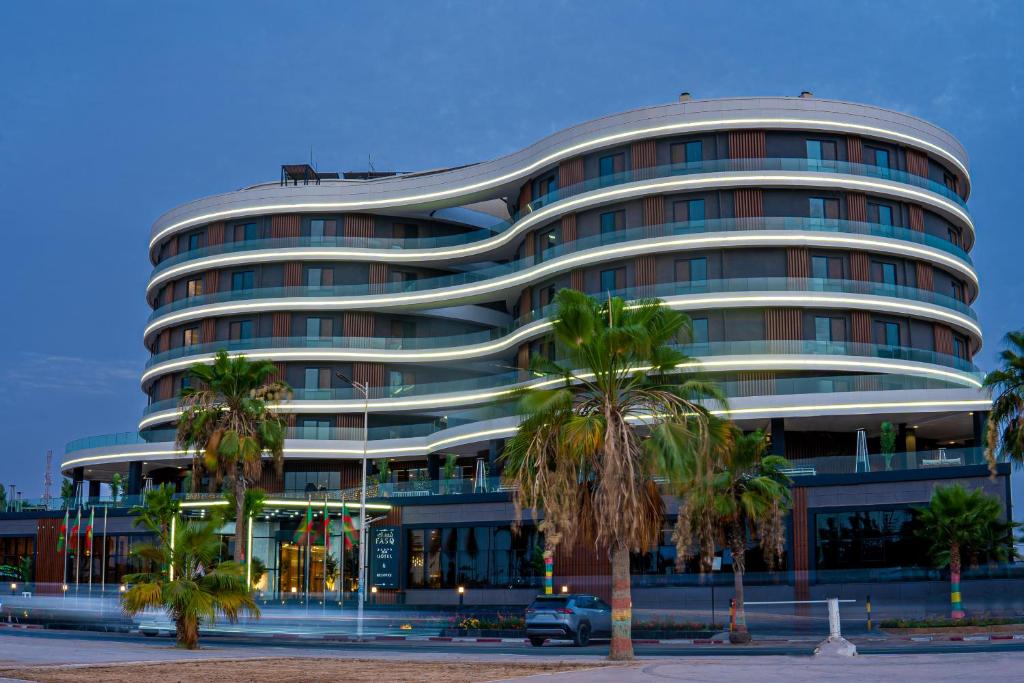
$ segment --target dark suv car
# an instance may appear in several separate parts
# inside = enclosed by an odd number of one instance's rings
[[[526,634],[533,646],[540,646],[549,638],[558,638],[571,639],[576,646],[586,646],[592,636],[603,637],[610,637],[611,623],[611,607],[597,596],[585,594],[538,595],[526,610]]]

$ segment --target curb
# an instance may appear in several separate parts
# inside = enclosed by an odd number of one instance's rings
[[[937,636],[928,635],[908,636],[901,637],[898,639],[904,641],[923,642],[984,642],[1000,640],[1001,641],[1015,641],[1024,640],[1024,634],[957,634],[959,635]]]

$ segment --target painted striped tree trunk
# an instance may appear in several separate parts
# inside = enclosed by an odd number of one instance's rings
[[[954,620],[964,619],[965,615],[962,601],[960,584],[961,560],[959,547],[954,544],[950,550],[950,585],[951,607],[951,615]]]
[[[630,574],[630,556],[628,548],[624,545],[619,544],[613,550],[611,560],[612,569],[611,622],[611,642],[609,654],[609,659],[616,660],[631,660],[634,656],[631,634],[631,597]]]

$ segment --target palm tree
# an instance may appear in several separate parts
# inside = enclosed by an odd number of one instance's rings
[[[165,609],[175,625],[178,648],[195,649],[199,648],[199,628],[204,623],[213,621],[219,612],[230,622],[235,623],[243,612],[258,616],[260,612],[246,585],[243,566],[234,562],[218,562],[221,544],[214,521],[185,521],[175,526],[174,533],[154,544],[146,544],[133,549],[133,555],[158,570],[127,575],[124,580],[132,586],[123,594],[122,605],[127,615],[134,616],[148,608]],[[153,531],[160,534],[159,528],[154,526]]]
[[[1012,555],[1012,531],[1018,524],[1002,520],[1003,510],[998,498],[986,494],[979,487],[969,491],[959,484],[934,488],[928,507],[916,512],[917,535],[930,544],[930,553],[937,567],[948,566],[950,571],[951,615],[953,619],[961,619],[965,616],[960,589],[960,575],[964,559],[976,561],[982,555],[1001,562]]]
[[[677,548],[677,561],[683,562],[690,554],[695,545],[699,551],[702,571],[710,571],[717,543],[727,545],[732,553],[736,625],[729,637],[733,643],[745,643],[751,640],[745,621],[744,598],[745,555],[749,542],[758,542],[769,569],[784,556],[785,536],[784,518],[791,501],[789,485],[793,482],[783,470],[790,465],[782,456],[766,455],[768,441],[760,430],[745,435],[732,425],[723,425],[724,430],[713,430],[719,436],[706,461],[689,463],[689,474],[678,488],[682,502],[673,535]]]
[[[283,448],[286,430],[286,423],[269,404],[290,397],[290,388],[284,383],[266,381],[278,370],[270,361],[249,362],[242,356],[231,358],[222,350],[217,353],[212,365],[196,364],[188,371],[197,384],[183,389],[181,396],[182,415],[179,420],[176,441],[178,446],[193,453],[193,488],[198,484],[200,467],[212,475],[211,489],[215,490],[226,478],[235,490],[236,519],[244,519],[245,492],[248,486],[261,477],[264,455],[270,455],[278,474],[283,466]],[[245,555],[243,524],[235,524],[234,560],[241,563]]]
[[[172,521],[177,515],[180,509],[180,503],[175,497],[174,487],[168,484],[164,484],[146,491],[141,505],[133,506],[129,513],[134,516],[133,525],[137,527],[141,526],[154,532],[162,542],[169,538]]]
[[[554,378],[520,395],[521,425],[504,450],[505,478],[514,485],[517,514],[524,508],[543,509],[542,529],[548,551],[560,543],[586,542],[609,550],[612,568],[612,659],[630,659],[633,655],[631,636],[630,552],[644,552],[655,544],[663,521],[663,501],[653,477],[672,474],[683,460],[696,457],[707,445],[709,413],[699,400],[723,398],[715,386],[691,373],[693,362],[670,345],[689,330],[689,318],[652,300],[628,304],[618,297],[601,303],[579,292],[565,289],[558,292],[552,332],[562,364],[537,356],[530,365],[535,372]]]
[[[988,417],[986,447],[986,455],[993,475],[998,457],[1004,456],[1024,466],[1024,331],[1009,332],[1006,337],[1007,348],[1000,353],[1002,364],[1000,368],[991,372],[985,378],[983,385],[994,392],[992,407]]]

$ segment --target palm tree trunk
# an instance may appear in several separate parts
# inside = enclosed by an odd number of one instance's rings
[[[745,644],[752,640],[746,624],[744,603],[745,543],[740,532],[734,531],[730,542],[733,559],[734,592],[735,608],[735,627],[730,633],[730,642],[736,644]]]
[[[609,654],[609,660],[632,660],[634,656],[631,634],[631,597],[630,574],[630,556],[628,547],[623,544],[617,544],[613,549],[611,558],[612,572],[612,587],[611,642]]]
[[[176,631],[176,645],[180,648],[192,650],[199,649],[198,623],[195,617],[180,616],[175,619]]]
[[[950,578],[951,606],[952,608],[951,615],[954,620],[964,619],[965,615],[962,602],[960,588],[961,557],[959,545],[952,544],[950,550]]]
[[[241,470],[241,463],[236,465],[235,480],[236,515],[234,551],[233,556],[234,561],[240,563],[244,563],[246,549],[244,544],[245,538],[245,487],[245,479]]]

